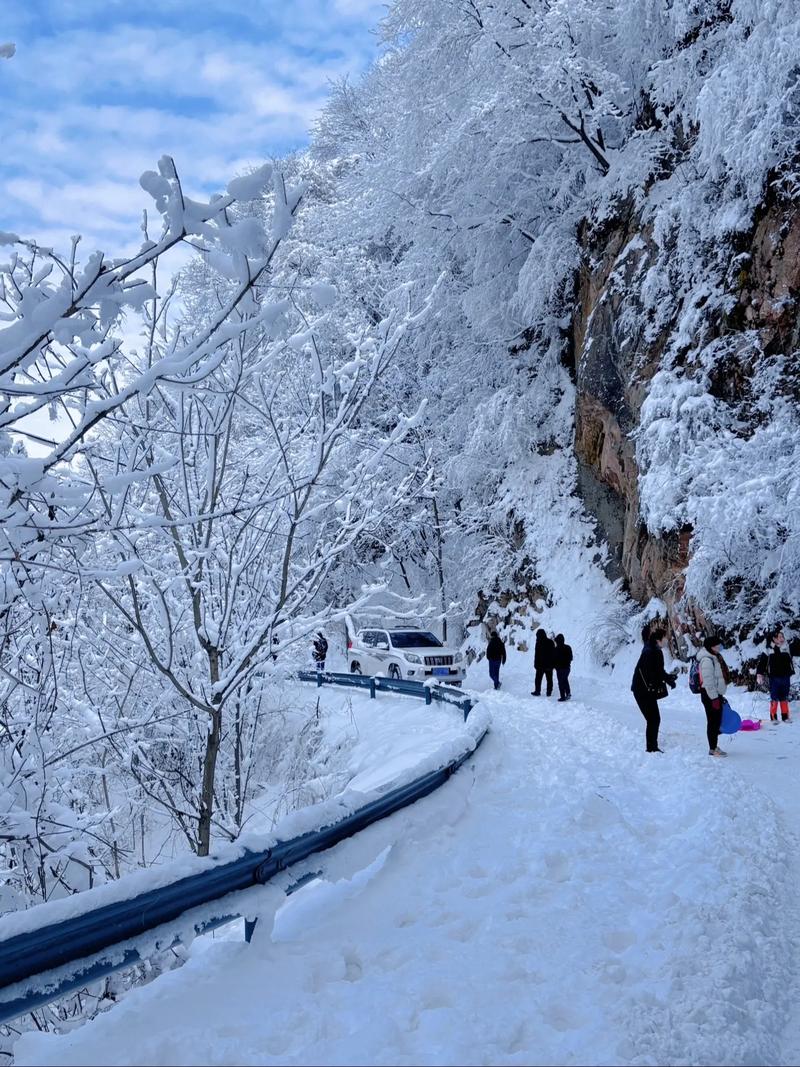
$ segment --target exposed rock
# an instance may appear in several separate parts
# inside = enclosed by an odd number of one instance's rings
[[[646,341],[640,324],[648,320],[637,300],[642,273],[656,260],[651,239],[626,205],[617,223],[601,231],[585,229],[580,238],[586,254],[576,285],[576,302],[570,348],[577,393],[575,450],[578,462],[578,486],[586,508],[610,549],[609,576],[623,578],[631,595],[642,604],[657,596],[667,604],[674,630],[704,626],[705,621],[697,609],[674,611],[683,594],[692,532],[688,527],[664,537],[649,532],[639,518],[639,479],[633,437],[650,379],[660,365],[669,337],[666,333],[655,341]],[[726,283],[738,300],[732,312],[711,325],[712,334],[731,338],[730,356],[711,383],[713,393],[734,403],[744,397],[755,352],[787,352],[800,347],[800,319],[797,312],[800,295],[800,215],[795,204],[773,200],[767,203],[733,259]],[[761,345],[752,344],[755,330]],[[740,332],[743,344],[735,344]]]

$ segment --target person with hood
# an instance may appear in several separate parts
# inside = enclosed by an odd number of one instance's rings
[[[500,667],[506,663],[506,649],[504,643],[495,630],[493,630],[487,645],[486,656],[488,661],[490,677],[494,685],[495,690],[501,689],[501,684],[499,679]]]
[[[704,640],[703,648],[698,656],[698,664],[701,688],[700,695],[706,714],[709,755],[719,757],[727,756],[726,752],[718,748],[718,741],[722,719],[723,698],[730,680],[730,670],[721,655],[721,639],[716,636],[709,636]]]
[[[660,715],[658,700],[668,695],[668,686],[675,689],[676,681],[675,675],[666,673],[662,648],[666,641],[666,632],[657,628],[647,634],[647,641],[642,650],[634,671],[631,687],[636,702],[646,722],[646,753],[659,753],[663,751],[658,745],[658,736],[660,725]]]
[[[534,653],[535,687],[531,695],[541,696],[541,687],[543,678],[546,679],[546,695],[551,697],[553,690],[553,675],[555,646],[553,641],[546,633],[543,627],[539,627],[536,633],[535,649]]]
[[[558,634],[555,638],[555,643],[553,657],[553,662],[556,672],[560,696],[557,700],[561,702],[569,700],[571,696],[569,677],[573,655],[571,647],[565,643],[564,634]]]
[[[325,670],[325,665],[328,648],[328,643],[322,631],[318,631],[313,643],[312,650],[312,655],[317,671],[322,672]]]
[[[766,650],[759,659],[757,666],[757,682],[762,685],[766,676],[769,680],[770,698],[770,719],[772,723],[777,723],[778,704],[780,704],[782,722],[790,721],[789,693],[794,667],[792,656],[782,631],[778,630],[772,636],[768,644],[772,646],[772,651],[768,654]]]

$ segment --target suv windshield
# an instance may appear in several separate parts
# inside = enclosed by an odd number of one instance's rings
[[[390,634],[392,645],[396,648],[427,648],[442,647],[442,642],[433,634],[429,632],[417,631],[392,631]]]

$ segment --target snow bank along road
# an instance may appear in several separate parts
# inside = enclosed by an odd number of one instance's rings
[[[708,759],[701,722],[671,730],[665,712],[664,757],[644,754],[642,718],[631,708],[621,717],[604,710],[602,692],[594,707],[576,700],[567,705],[499,692],[482,696],[494,716],[493,730],[476,757],[436,794],[338,847],[353,852],[354,878],[302,889],[276,917],[260,922],[252,945],[224,940],[197,942],[186,965],[133,992],[107,1014],[67,1036],[27,1035],[17,1044],[18,1064],[57,1064],[779,1064],[787,1061],[782,1035],[790,1003],[796,942],[786,929],[794,920],[790,837],[778,808],[728,761]]]

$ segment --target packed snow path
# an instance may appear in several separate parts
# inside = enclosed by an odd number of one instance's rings
[[[354,878],[305,888],[270,922],[261,922],[252,944],[202,938],[185,966],[132,993],[110,1012],[66,1037],[27,1036],[18,1044],[19,1063],[147,1064],[790,1064],[783,1030],[794,993],[795,918],[794,845],[779,808],[735,766],[740,755],[767,787],[777,759],[772,738],[740,737],[729,760],[708,759],[701,716],[680,694],[664,706],[663,757],[643,753],[643,721],[616,684],[574,679],[573,691],[593,689],[592,704],[575,699],[569,705],[527,696],[527,677],[506,677],[506,691],[482,696],[495,717],[492,732],[477,755],[441,791],[336,849],[353,851]],[[798,724],[785,728],[786,755],[796,769]],[[758,771],[756,744],[766,753]]]

